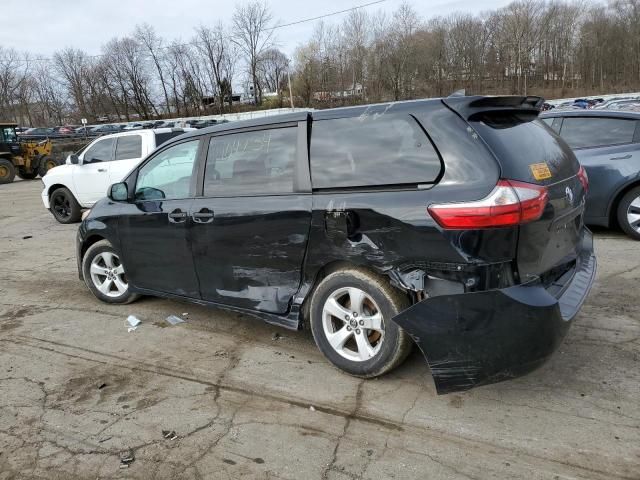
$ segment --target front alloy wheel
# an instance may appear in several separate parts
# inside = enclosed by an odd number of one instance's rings
[[[105,251],[96,255],[92,260],[90,268],[91,280],[97,289],[106,296],[115,298],[121,296],[126,293],[128,289],[128,285],[123,267],[118,256],[114,253]]]
[[[381,311],[374,300],[361,289],[354,287],[347,287],[336,290],[325,302],[323,309],[323,327],[326,338],[335,352],[348,360],[359,362],[369,360],[378,353],[384,340],[384,323]]]
[[[636,240],[640,240],[640,187],[635,187],[626,193],[619,202],[617,214],[618,216],[618,222],[620,226],[628,236]]]
[[[138,295],[130,292],[129,283],[126,274],[125,267],[121,260],[119,255],[107,240],[102,240],[95,243],[88,248],[82,259],[82,270],[85,283],[92,293],[100,300],[106,303],[125,304],[129,303],[138,298]]]

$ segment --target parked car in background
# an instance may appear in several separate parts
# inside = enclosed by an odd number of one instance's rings
[[[44,137],[48,137],[56,134],[53,128],[35,127],[37,128],[30,128],[24,131],[19,133],[19,136]]]
[[[251,313],[269,322],[295,329],[308,322],[317,345],[330,362],[347,373],[364,378],[379,376],[401,364],[416,341],[428,360],[439,394],[520,376],[542,364],[558,347],[591,287],[596,269],[591,235],[582,222],[587,179],[571,150],[536,119],[543,100],[535,97],[457,97],[304,112],[238,122],[197,130],[172,140],[149,156],[121,182],[111,186],[108,198],[98,201],[79,228],[77,247],[79,274],[95,297],[107,303],[131,303],[140,293],[175,298]]]
[[[101,135],[115,133],[120,131],[120,128],[114,125],[106,124],[108,125],[101,125],[91,128],[89,131],[90,134],[99,134]]]
[[[91,130],[96,127],[98,126],[96,125],[84,125],[75,129],[75,133],[80,134],[90,134]]]
[[[80,220],[82,208],[89,208],[99,199],[105,196],[109,185],[119,181],[143,158],[157,147],[173,137],[184,133],[185,129],[158,129],[121,133],[103,136],[93,141],[78,154],[70,155],[66,164],[49,170],[43,180],[42,200],[46,208],[50,210],[56,220],[62,223],[72,223]]]
[[[603,102],[594,107],[594,109],[604,110],[608,110],[615,109],[615,105],[621,102],[632,101],[638,102],[640,99],[633,97],[615,97],[617,98],[610,99]]]
[[[76,130],[77,126],[69,125],[65,126],[62,126],[58,131],[59,134],[64,135],[71,135],[75,133],[75,128]]]
[[[553,111],[541,114],[541,118],[566,141],[586,170],[590,180],[590,185],[586,203],[585,220],[587,224],[611,227],[617,224],[632,238],[640,241],[640,113],[606,111],[597,109],[586,111]]]
[[[132,123],[128,124],[121,130],[126,131],[142,129],[143,127],[141,123]]]

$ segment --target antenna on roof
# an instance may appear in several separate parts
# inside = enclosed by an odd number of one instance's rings
[[[466,96],[466,89],[459,89],[450,94],[449,97],[462,97]]]

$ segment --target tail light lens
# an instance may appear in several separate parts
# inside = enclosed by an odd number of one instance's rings
[[[472,229],[513,226],[537,220],[541,217],[548,200],[547,187],[511,180],[500,180],[494,189],[488,196],[481,200],[470,202],[432,205],[428,207],[428,211],[440,226],[446,229]]]
[[[589,181],[587,173],[583,166],[581,165],[577,175],[584,189],[585,193],[588,191],[589,187]]]

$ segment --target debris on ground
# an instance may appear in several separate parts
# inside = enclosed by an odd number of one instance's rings
[[[172,440],[174,440],[179,437],[178,436],[175,431],[166,430],[162,430],[162,434],[165,439]]]
[[[108,436],[98,440],[98,443],[103,443],[111,439],[112,438],[113,438],[112,436]]]
[[[314,406],[312,404],[309,408],[309,409],[311,412],[315,412],[316,410]]]
[[[121,453],[120,456],[120,468],[128,468],[135,460],[135,458],[134,453],[132,449],[128,449],[127,451]]]
[[[101,383],[98,387],[97,386],[98,390],[101,390],[107,386],[109,386],[105,383]]]
[[[183,311],[182,316],[186,317],[190,314],[188,312],[184,312]]]
[[[30,239],[34,237],[31,235],[26,235],[22,237],[23,240]]]
[[[224,358],[228,357],[228,352],[227,352],[224,350],[218,350],[214,352],[213,356],[216,357]]]
[[[271,340],[272,339],[274,341],[279,340],[285,337],[280,334],[277,332],[275,332],[272,336]]]
[[[178,324],[183,323],[186,321],[174,315],[171,315],[166,318],[166,320],[167,322],[174,326]]]
[[[139,319],[133,315],[129,315],[127,319],[127,324],[129,325],[128,330],[129,333],[136,330],[138,326],[142,323],[140,319]]]

